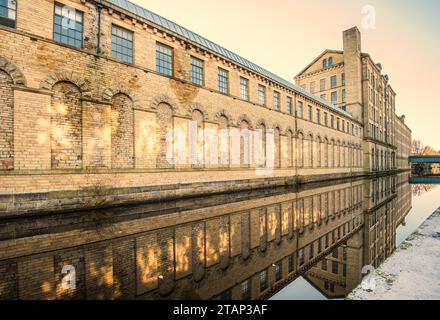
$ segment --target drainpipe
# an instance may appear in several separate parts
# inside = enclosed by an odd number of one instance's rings
[[[101,52],[101,14],[103,6],[102,5],[100,0],[97,4],[98,18],[98,24],[97,41],[97,54],[100,54]]]

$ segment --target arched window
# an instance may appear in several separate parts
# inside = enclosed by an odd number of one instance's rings
[[[257,134],[258,138],[260,141],[258,142],[259,148],[257,163],[258,163],[260,167],[266,167],[266,160],[267,156],[266,152],[266,126],[262,122],[257,128]]]
[[[72,169],[81,168],[82,164],[82,112],[81,93],[79,88],[74,84],[70,82],[66,82],[62,81],[55,84],[52,88],[54,93],[52,97],[51,130],[51,164],[53,169]]]
[[[230,144],[229,131],[228,120],[225,116],[221,116],[219,119],[219,161],[220,167],[229,167],[230,161]]]
[[[334,142],[332,139],[329,144],[329,150],[328,159],[329,165],[328,163],[329,168],[333,168],[334,166]]]
[[[334,154],[335,158],[334,162],[335,162],[334,166],[335,168],[339,168],[340,166],[340,144],[338,140],[335,145],[335,150]]]
[[[289,168],[293,167],[293,135],[292,131],[288,130],[286,136],[286,145],[287,161],[287,165]]]
[[[305,167],[310,168],[314,167],[313,166],[313,137],[314,136],[310,135],[304,140],[305,156]]]
[[[323,68],[327,68],[327,59],[324,59],[323,62]]]
[[[191,161],[193,168],[203,168],[205,163],[204,158],[204,120],[203,113],[198,110],[194,110],[192,114],[192,120],[190,128],[190,139]]]
[[[111,141],[111,158],[112,168],[134,168],[134,158],[133,133],[134,123],[133,104],[131,99],[126,94],[116,94],[112,100],[112,118]]]
[[[174,164],[173,135],[173,110],[168,104],[164,103],[160,103],[157,108],[157,117],[158,125],[157,129],[158,145],[158,151],[156,164],[158,168],[164,169],[169,168],[173,168]]]
[[[333,58],[331,55],[328,59],[328,65],[329,67],[333,65]]]
[[[9,169],[13,169],[14,164],[13,147],[13,119],[14,115],[13,112],[14,103],[13,84],[13,80],[7,73],[0,70],[0,102],[1,100],[0,110],[0,170]]]
[[[277,126],[274,130],[274,164],[275,168],[280,168],[281,166],[281,147],[280,138],[281,140],[280,134],[280,130]]]
[[[321,167],[322,163],[322,147],[321,138],[319,137],[318,136],[315,143],[316,145],[316,150],[315,148],[316,154],[315,152],[316,158],[316,167],[319,168]]]
[[[304,166],[304,156],[305,152],[304,141],[304,137],[302,133],[300,133],[298,134],[297,143],[297,165],[299,168],[303,168]]]
[[[250,163],[250,136],[249,125],[247,121],[243,121],[241,122],[240,133],[240,162],[242,167],[249,167]],[[264,134],[262,135],[263,139],[262,141],[262,145],[264,152],[263,154],[265,154],[265,127],[262,131]]]
[[[328,139],[325,139],[323,145],[323,166],[324,168],[328,168],[329,166],[329,151],[330,147],[329,144]]]

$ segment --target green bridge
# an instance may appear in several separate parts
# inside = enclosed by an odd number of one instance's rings
[[[415,164],[440,164],[440,155],[430,156],[425,156],[421,155],[419,156],[410,156],[409,159],[410,163]]]

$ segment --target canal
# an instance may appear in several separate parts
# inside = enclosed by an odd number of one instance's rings
[[[11,218],[0,222],[0,299],[275,299],[342,299],[362,282],[362,269],[366,266],[378,267],[395,251],[398,246],[422,224],[440,204],[440,188],[432,184],[410,184],[409,172],[370,179],[357,179],[296,187],[252,191],[167,202],[73,212]]]

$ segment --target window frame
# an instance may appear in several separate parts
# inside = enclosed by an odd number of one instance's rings
[[[331,89],[335,89],[337,86],[337,75],[333,75],[332,77],[331,75],[330,82],[330,87]]]
[[[266,86],[259,84],[258,85],[258,104],[261,106],[266,106],[267,104],[267,90]],[[261,98],[263,98],[263,101],[261,101]]]
[[[8,0],[5,7],[1,6],[6,10],[7,17],[5,16],[0,16],[0,25],[10,28],[16,29],[17,25],[18,9],[18,1],[15,1],[15,8],[13,9],[9,8],[8,3],[9,5]],[[10,19],[9,16],[9,12],[11,9],[14,13],[14,19]]]
[[[59,2],[55,1],[54,0],[53,22],[52,39],[54,42],[78,49],[84,49],[84,12],[75,8]],[[71,36],[56,32],[56,26],[58,26],[56,22],[56,17],[60,17],[61,20],[65,17],[56,13],[58,6],[61,10],[65,7],[71,8],[75,10],[75,14],[79,13],[81,16],[81,39],[79,40],[76,38]],[[68,40],[72,38],[75,44],[73,45],[67,42],[62,41],[64,36]],[[75,29],[68,28],[68,33],[73,30],[74,33],[79,32]],[[77,46],[76,43],[77,41],[81,41],[80,46]],[[63,29],[62,26],[62,20],[61,23],[59,26],[61,30],[60,33]],[[56,35],[58,35],[60,39],[56,39]],[[75,23],[79,23],[76,21],[75,19]]]
[[[286,109],[287,113],[291,115],[292,113],[293,104],[293,100],[292,97],[288,96],[287,95],[286,104]]]
[[[333,91],[332,93],[331,91],[331,98],[330,102],[335,105],[339,102],[337,102],[338,100],[338,96],[337,91]]]
[[[260,292],[262,292],[268,289],[269,285],[268,278],[268,270],[266,269],[262,271],[261,271],[259,276],[260,288]]]
[[[250,93],[249,88],[250,86],[249,79],[245,78],[240,76],[240,98],[245,101],[250,101]],[[244,83],[246,85],[245,88],[247,90],[243,91],[243,87]],[[243,94],[244,92],[245,96]]]
[[[281,111],[281,93],[277,91],[274,91],[273,94],[273,98],[274,110],[277,111]]]
[[[320,92],[325,91],[326,91],[326,79],[320,79]]]
[[[160,42],[156,42],[156,72],[157,72],[162,75],[172,77],[174,76],[174,48],[164,44]],[[171,69],[171,74],[169,74],[162,72],[159,70],[157,69],[161,66],[158,66],[158,57],[159,57],[158,53],[163,54],[161,55],[166,55],[166,53],[157,51],[158,47],[162,47],[171,51],[171,66],[170,71]],[[162,65],[161,68],[164,68]]]
[[[205,61],[194,56],[190,56],[190,80],[192,84],[202,87],[205,85]],[[203,71],[200,73],[196,72],[195,73],[196,69],[200,69]],[[197,75],[201,74],[201,80],[194,76],[199,76]],[[195,62],[200,62],[201,66],[194,63]],[[200,83],[196,81],[200,81],[202,83]]]
[[[218,81],[218,89],[220,93],[224,94],[229,95],[230,91],[229,76],[229,71],[220,67],[218,67],[217,75]],[[221,72],[225,72],[224,73],[226,76],[226,92],[222,90],[221,80],[222,76],[221,77]]]
[[[303,105],[304,105],[302,101],[297,101],[296,112],[295,110],[297,118],[305,119],[304,118],[304,112]]]
[[[111,25],[111,48],[112,58],[124,63],[133,64],[134,64],[134,40],[135,34],[134,32],[130,30],[113,23]],[[131,61],[127,61],[120,58],[114,55],[116,51],[115,52],[114,47],[115,43],[113,41],[113,36],[120,38],[127,41],[130,41],[130,40],[122,38],[114,34],[113,31],[115,29],[119,29],[128,33],[132,35],[131,40],[131,53],[131,57],[130,55]],[[120,45],[118,44],[118,46],[122,46]],[[130,48],[126,47],[128,49],[130,49]],[[121,54],[122,56],[122,53],[118,53]]]

